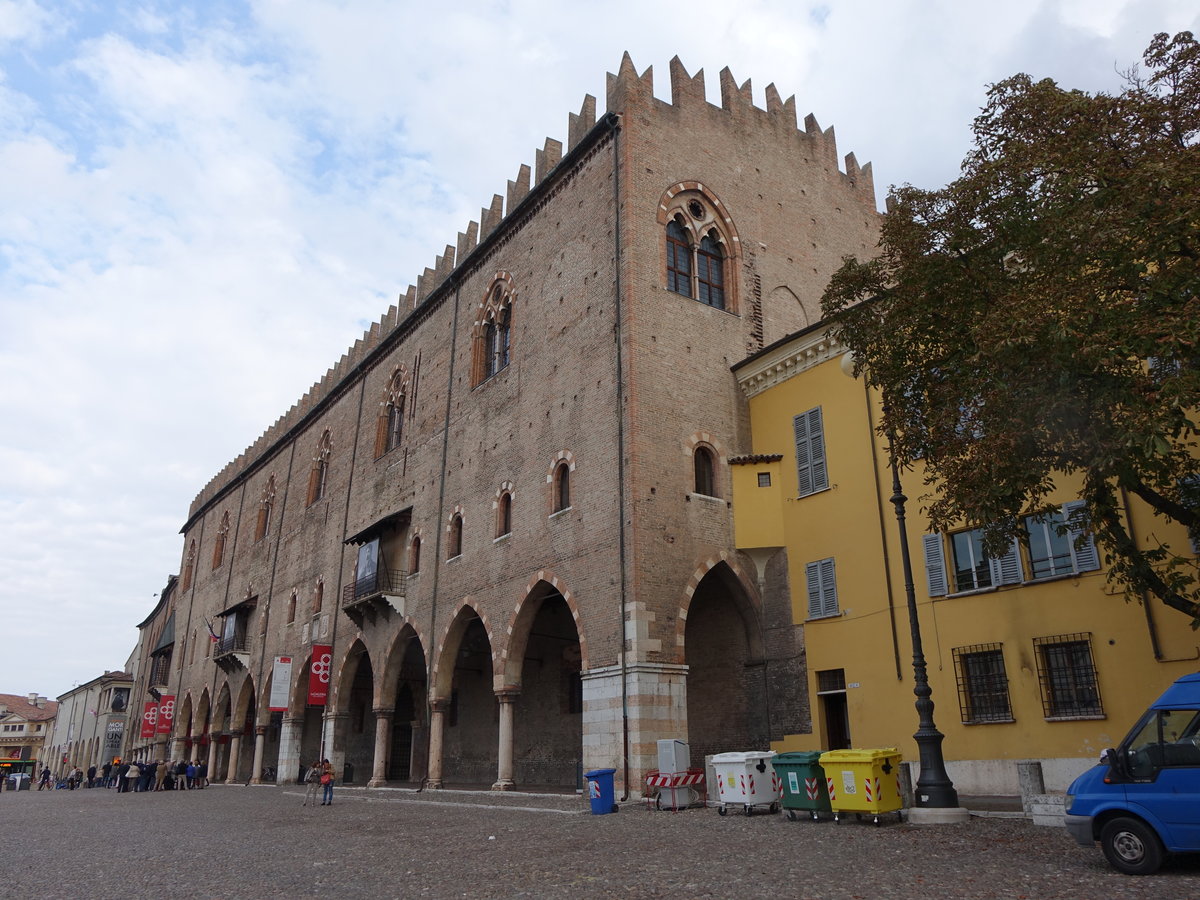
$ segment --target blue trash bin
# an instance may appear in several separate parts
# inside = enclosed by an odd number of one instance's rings
[[[609,768],[595,770],[585,773],[592,815],[600,815],[618,812],[618,807],[615,800],[614,776],[616,769]]]

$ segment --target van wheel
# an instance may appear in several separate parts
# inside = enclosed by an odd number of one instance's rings
[[[1139,819],[1123,817],[1106,822],[1101,832],[1100,841],[1105,857],[1114,868],[1128,875],[1150,875],[1161,867],[1165,853],[1161,842],[1154,830]]]

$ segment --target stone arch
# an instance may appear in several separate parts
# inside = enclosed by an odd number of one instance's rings
[[[734,559],[725,554],[703,561],[688,587],[687,607],[680,609],[683,637],[680,660],[687,668],[686,704],[689,742],[698,757],[731,750],[741,746],[766,746],[770,739],[769,694],[761,604],[753,587]]]
[[[492,658],[493,678],[496,673],[495,641],[493,631],[486,615],[471,597],[467,595],[459,604],[444,630],[435,652],[430,687],[430,699],[450,699],[454,668],[453,662],[459,651],[465,634],[473,619],[479,619],[490,645],[493,649]]]
[[[764,305],[763,326],[763,346],[769,346],[780,339],[812,324],[813,320],[809,310],[795,292],[788,285],[778,285],[767,293]]]
[[[495,682],[497,689],[520,686],[523,655],[527,645],[530,627],[543,601],[550,592],[555,592],[562,597],[570,611],[578,635],[581,667],[585,670],[589,668],[587,642],[583,632],[578,604],[572,593],[550,570],[540,570],[528,582],[524,595],[515,607],[506,630],[507,642],[498,652],[497,667]]]
[[[749,577],[734,553],[723,550],[699,562],[688,582],[676,617],[675,652],[674,662],[682,663],[685,644],[685,634],[688,614],[697,589],[702,581],[719,566],[723,566],[735,580],[743,593],[745,603],[738,603],[739,612],[750,633],[757,636],[756,650],[758,655],[762,656],[762,641],[761,628],[758,623],[761,615],[761,605],[755,581]]]
[[[402,624],[390,642],[384,654],[384,662],[378,678],[376,706],[389,707],[395,704],[396,680],[400,675],[403,663],[411,642],[415,641],[422,654],[425,655],[425,643],[415,623],[406,617],[401,620]]]
[[[232,695],[228,680],[223,680],[217,692],[216,700],[213,706],[212,724],[215,730],[226,731],[229,727],[232,717]]]

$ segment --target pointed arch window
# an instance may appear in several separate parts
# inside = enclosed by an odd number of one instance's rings
[[[268,529],[276,492],[274,476],[271,476],[261,495],[256,523],[254,541],[259,542],[266,536]]]
[[[715,481],[715,467],[712,453],[706,446],[697,446],[694,452],[694,493],[712,497],[718,496]]]
[[[193,580],[196,555],[196,544],[193,539],[189,545],[188,551],[185,560],[180,590],[185,591],[190,588]]]
[[[505,491],[500,494],[497,504],[496,538],[503,537],[510,534],[512,530],[512,495],[510,491]]]
[[[415,574],[419,572],[420,566],[421,539],[419,535],[413,537],[409,554],[409,574]]]
[[[659,221],[663,229],[666,289],[714,308],[736,312],[736,304],[729,272],[736,272],[738,237],[733,223],[723,205],[707,188],[694,182],[683,182],[669,189],[661,200]]]
[[[375,449],[376,460],[400,445],[403,439],[408,387],[408,373],[402,366],[397,368],[389,382],[388,387],[381,402],[381,407],[378,422]]]
[[[214,570],[222,565],[228,535],[230,528],[229,513],[226,510],[223,514],[218,528],[213,552],[212,563],[212,567]]]
[[[570,470],[570,465],[564,460],[556,468],[553,482],[554,492],[554,512],[562,511],[571,507]]]
[[[329,461],[331,453],[331,433],[327,428],[319,440],[310,475],[306,506],[311,506],[323,498],[325,493]]]
[[[503,276],[490,288],[485,301],[481,304],[474,340],[473,381],[477,385],[496,375],[508,366],[511,360],[512,304],[514,296],[511,281],[507,276]]]

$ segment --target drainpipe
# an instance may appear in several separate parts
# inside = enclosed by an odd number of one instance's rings
[[[614,326],[616,346],[616,386],[618,493],[618,526],[620,585],[618,619],[620,646],[620,668],[621,688],[624,792],[621,802],[628,801],[630,794],[629,729],[627,667],[625,644],[625,620],[627,600],[626,507],[625,501],[626,477],[624,458],[626,449],[624,429],[621,294],[622,243],[620,209],[620,142],[619,118],[614,117],[613,134],[614,270]]]

